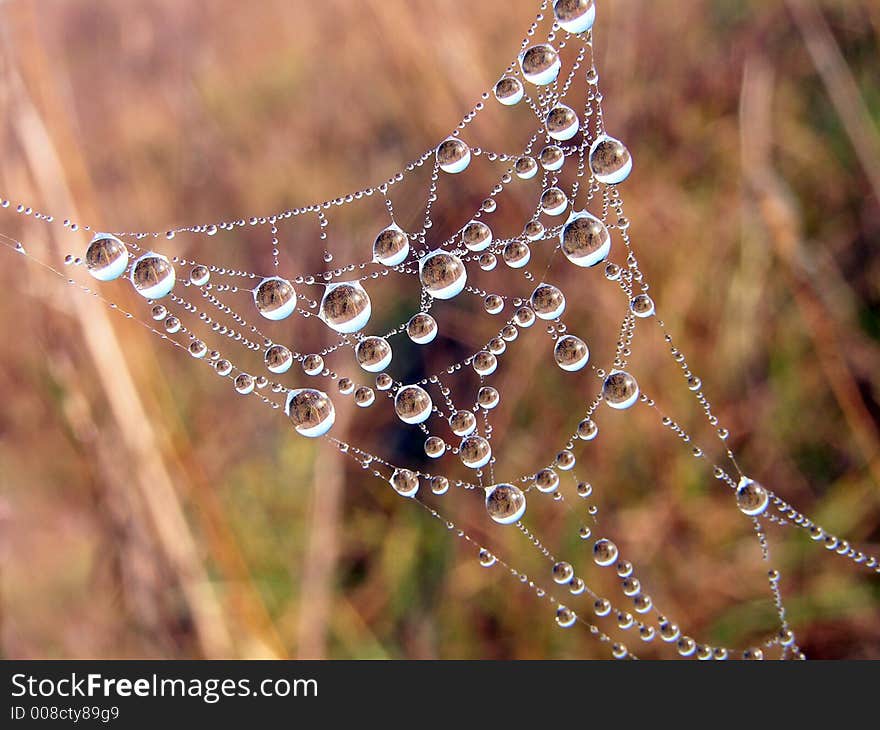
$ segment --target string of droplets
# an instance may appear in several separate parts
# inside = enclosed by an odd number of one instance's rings
[[[533,43],[549,5],[544,2],[522,45],[522,52],[492,91],[502,106],[526,105],[541,125],[520,154],[497,153],[466,145],[461,134],[485,107],[487,91],[448,138],[383,183],[331,200],[267,216],[180,227],[165,232],[96,233],[84,259],[70,253],[64,263],[85,267],[102,282],[127,274],[136,290],[149,300],[152,320],[162,322],[162,329],[141,320],[146,329],[208,364],[242,395],[256,395],[272,410],[284,409],[301,435],[325,438],[404,497],[411,497],[475,549],[483,566],[500,565],[556,607],[560,627],[585,626],[619,658],[635,655],[525,574],[503,561],[421,499],[420,485],[429,484],[434,495],[444,496],[451,486],[484,494],[487,513],[498,523],[513,524],[547,563],[554,583],[569,590],[572,605],[588,595],[598,621],[612,616],[621,632],[635,629],[643,642],[659,636],[685,657],[726,658],[734,650],[698,643],[660,613],[614,542],[582,523],[578,536],[592,541],[595,565],[613,568],[636,615],[597,594],[567,561],[559,560],[523,522],[527,493],[547,494],[570,514],[578,511],[560,492],[560,472],[569,472],[579,498],[587,501],[587,521],[595,525],[598,510],[592,485],[576,476],[575,444],[597,438],[596,411],[602,403],[622,411],[638,403],[657,411],[661,423],[687,445],[696,459],[707,459],[705,450],[638,387],[627,367],[638,321],[653,319],[662,330],[671,355],[720,442],[734,475],[724,465],[711,463],[714,476],[734,490],[739,508],[751,518],[765,564],[771,556],[762,521],[800,527],[838,554],[878,572],[878,561],[830,534],[741,471],[701,386],[657,314],[634,250],[618,184],[628,176],[632,163],[626,146],[606,134],[592,44],[595,4],[590,0],[560,0],[554,3],[554,22],[545,42]],[[601,382],[579,425],[546,467],[500,484],[495,481],[491,415],[502,396],[488,381],[501,358],[538,319],[545,321],[557,364],[565,371],[591,370]],[[210,349],[196,328],[206,328],[248,351],[262,351],[269,373],[283,375],[297,362],[306,375],[335,381],[338,392],[365,408],[373,406],[377,390],[390,399],[399,419],[424,433],[426,455],[438,459],[449,452],[474,471],[476,482],[400,467],[328,434],[336,416],[331,396],[315,388],[293,388],[236,366],[220,349]],[[314,214],[323,246],[330,223],[326,211],[377,195],[382,196],[390,223],[375,239],[372,258],[311,274],[281,277],[282,222]],[[409,384],[388,376],[394,338],[406,335],[417,345],[433,342],[440,327],[430,312],[434,302],[464,294],[481,298],[486,313],[499,316],[510,302],[516,310],[478,352]],[[585,269],[604,265],[605,279],[615,283],[628,302],[610,371],[589,362],[589,348],[561,321],[566,304],[562,290],[547,281],[560,252],[570,262]],[[212,237],[247,225],[268,228],[274,274],[262,275],[142,249],[140,242],[184,233]],[[478,156],[506,166],[489,195],[451,237],[439,244],[428,242],[441,177],[461,173]],[[365,284],[392,274],[420,279],[420,311],[382,336],[362,335],[372,310]],[[316,316],[340,336],[314,353],[302,353],[274,340],[227,302],[235,295],[250,295],[261,317],[274,322],[296,314],[306,320]],[[518,236],[497,238],[485,220],[515,180],[535,180],[541,167],[539,199]],[[390,190],[431,161],[422,229],[406,233],[396,223]],[[514,297],[467,285],[467,266],[476,263],[483,272],[495,269],[499,258],[511,269],[521,271],[528,290]],[[762,643],[764,649],[781,646],[781,656],[801,656],[781,599],[779,571],[769,568],[768,580],[780,630]],[[469,367],[480,377],[472,407],[456,408],[453,391],[443,379]],[[376,376],[371,386],[327,367],[325,358],[353,350],[361,369]],[[528,270],[532,245],[558,239],[540,279]],[[581,69],[586,89],[583,119],[563,103]],[[612,230],[621,238],[626,254],[624,267],[608,261]],[[568,74],[559,85],[563,49],[572,41],[579,44]],[[19,202],[16,212],[53,225],[56,218]],[[90,288],[66,279],[132,320],[137,318]],[[568,194],[559,175],[569,160],[577,162]],[[199,291],[201,307],[180,294],[179,286]],[[440,426],[445,421],[461,442],[450,446]],[[93,229],[65,219],[61,227],[72,233]],[[545,226],[540,217],[554,218],[569,213],[565,223]],[[602,209],[597,216],[586,211],[598,194]],[[4,236],[4,244],[28,255],[23,245]],[[177,282],[176,270],[190,267],[188,279]],[[320,299],[295,288],[324,289]],[[762,647],[752,647],[743,655],[760,659]],[[429,392],[439,393],[447,413],[435,404]],[[586,191],[580,212],[574,209],[582,190]],[[545,145],[535,160],[532,152],[539,141]],[[535,98],[526,93],[526,86],[538,88]],[[332,254],[325,249],[324,264],[332,263]]]

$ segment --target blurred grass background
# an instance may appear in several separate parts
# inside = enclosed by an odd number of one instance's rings
[[[558,630],[551,608],[498,570],[483,570],[466,544],[327,447],[308,442],[203,369],[117,316],[106,331],[89,303],[74,306],[62,282],[0,250],[0,395],[0,651],[4,657],[307,657],[574,658],[606,655],[585,632]],[[880,6],[867,0],[689,0],[664,8],[644,0],[599,2],[596,43],[608,130],[630,145],[636,169],[622,189],[636,247],[659,310],[704,386],[746,472],[858,547],[880,550],[880,392],[880,259],[876,254],[880,222]],[[492,3],[369,0],[349,3],[6,0],[1,6],[2,193],[113,230],[141,230],[244,216],[331,198],[386,178],[444,136],[513,59],[536,9],[532,0]],[[596,488],[600,531],[616,540],[659,607],[698,640],[744,646],[775,629],[758,547],[729,495],[653,417],[636,409],[619,418],[600,410],[600,438],[578,448],[579,470]],[[770,530],[792,624],[808,657],[880,657],[880,581],[791,531]],[[551,364],[547,343],[502,358],[496,448],[507,479],[547,464],[572,426],[572,383]],[[622,300],[604,281],[556,265],[569,299],[568,326],[589,341],[595,362],[607,363],[617,336]],[[641,385],[705,444],[713,443],[656,329],[638,326],[634,356]],[[439,505],[501,556],[528,573],[540,566],[520,534],[489,525],[473,495],[448,494]],[[618,599],[562,513],[529,505],[529,525],[598,589]],[[413,463],[417,453],[384,411],[354,414],[342,406],[337,432],[377,453]],[[234,239],[170,242],[214,261],[260,270],[269,268],[265,231],[246,229]],[[337,264],[362,257],[376,232],[376,214],[331,210],[330,236]],[[464,137],[489,149],[514,152],[528,137],[528,120],[492,108]],[[441,187],[437,225],[450,229],[484,197],[493,177],[475,164],[461,185]],[[486,334],[469,331],[467,312],[441,308],[440,362],[452,361]],[[322,269],[322,247],[307,226],[291,229],[285,253],[295,271]],[[47,253],[74,240],[51,241],[42,227],[5,214],[0,229]],[[95,354],[118,340],[135,389],[96,374]],[[401,322],[418,306],[411,290],[375,295],[381,323]],[[502,204],[493,221],[516,228],[526,207]],[[513,277],[474,273],[474,281],[512,293]],[[395,201],[415,224],[422,190]],[[120,418],[122,392],[136,395],[140,417]],[[86,338],[80,326],[93,321],[102,337]],[[580,381],[575,395],[585,400],[593,387]],[[121,287],[112,298],[138,306]]]

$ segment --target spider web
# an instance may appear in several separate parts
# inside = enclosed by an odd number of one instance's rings
[[[272,213],[159,231],[99,232],[90,225],[56,218],[22,202],[1,200],[2,207],[76,235],[64,269],[30,255],[27,244],[3,235],[4,244],[50,270],[225,379],[239,393],[290,419],[300,436],[327,439],[341,454],[418,506],[471,548],[484,567],[498,566],[552,608],[561,629],[587,631],[615,658],[637,658],[641,644],[659,645],[667,655],[701,659],[803,657],[786,612],[766,532],[767,524],[803,531],[842,558],[879,573],[878,561],[822,527],[739,468],[726,426],[717,417],[697,376],[660,316],[639,263],[622,195],[632,162],[629,150],[606,129],[592,37],[593,2],[561,2],[542,4],[522,43],[521,53],[450,134],[382,183],[325,201]],[[601,439],[605,420],[623,418],[638,410],[648,412],[662,430],[674,436],[752,525],[779,628],[748,647],[718,646],[697,640],[652,600],[651,590],[600,521],[599,494],[588,480],[590,443]],[[561,382],[569,401],[546,406],[564,414],[550,422],[559,430],[558,447],[549,454],[529,454],[534,468],[514,472],[495,448],[514,415],[504,411],[507,400],[530,386],[521,366],[531,352],[539,359],[538,377]],[[645,388],[633,353],[636,331],[658,332],[687,393],[717,439],[703,444]],[[570,522],[585,549],[560,553],[530,527],[535,511],[561,512],[567,530]],[[530,130],[518,152],[493,150],[472,141],[491,134],[496,115],[513,115]],[[519,530],[544,567],[527,573],[517,567],[519,560],[491,547],[496,530]],[[366,425],[382,424],[391,440],[366,447],[334,429],[336,414],[346,409]],[[463,528],[446,503],[465,500],[485,506],[482,522]],[[117,304],[113,288],[135,286],[147,307],[131,312]],[[243,232],[253,230],[265,242],[261,251],[240,255]],[[602,302],[601,316],[569,318],[591,296]],[[493,213],[517,211],[521,225],[515,229],[493,223]],[[335,249],[346,251],[351,237],[360,255],[353,261],[338,262]],[[481,201],[469,191],[488,180],[488,195]],[[317,249],[323,252],[321,268],[308,268]]]

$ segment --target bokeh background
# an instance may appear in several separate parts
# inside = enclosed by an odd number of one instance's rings
[[[551,607],[498,569],[481,569],[472,548],[329,447],[296,437],[289,425],[136,325],[105,310],[21,256],[2,248],[0,263],[0,655],[18,658],[152,657],[585,658],[608,655],[585,631],[557,629]],[[880,5],[868,0],[689,0],[673,3],[608,0],[599,4],[596,43],[608,130],[628,143],[636,168],[623,188],[633,237],[660,313],[709,395],[745,471],[866,552],[880,550],[880,256]],[[112,230],[151,230],[251,215],[328,199],[385,179],[444,137],[508,66],[537,8],[532,0],[487,3],[383,0],[309,2],[208,0],[7,0],[0,5],[0,194]],[[600,511],[594,530],[614,537],[659,607],[698,640],[744,647],[775,629],[759,550],[729,492],[644,408],[621,415],[600,412],[598,440],[578,447],[579,472],[593,483]],[[770,530],[771,544],[792,623],[808,657],[880,657],[880,580],[792,531]],[[594,385],[566,377],[552,363],[548,339],[532,332],[534,345],[503,359],[495,441],[502,477],[545,466],[576,422],[569,404],[591,396]],[[609,361],[625,302],[600,273],[560,269],[559,282],[570,293],[567,323],[591,344],[595,362]],[[638,326],[634,355],[639,383],[717,456],[717,449],[655,328]],[[436,503],[495,552],[547,584],[549,575],[518,531],[489,524],[473,494],[451,493]],[[386,410],[355,413],[342,404],[337,434],[399,462],[419,466],[418,452]],[[457,360],[497,324],[452,307],[442,311],[443,336],[430,355],[401,350],[398,375]],[[529,525],[601,592],[619,599],[563,512],[533,502]],[[214,261],[265,271],[271,258],[264,231],[247,229],[232,236],[170,242]],[[55,263],[88,240],[3,211],[1,232],[22,238],[32,253]],[[348,213],[331,211],[329,247],[338,263],[360,259],[376,233],[376,212]],[[436,219],[440,229],[461,226],[457,216],[479,204],[494,177],[475,163],[459,183],[440,188]],[[528,118],[493,109],[465,137],[487,149],[514,152],[528,139]],[[307,225],[284,233],[284,263],[296,271],[321,270],[324,245]],[[414,290],[387,285],[374,299],[381,323],[403,321],[418,305]],[[525,194],[494,213],[499,228],[522,226]],[[402,217],[418,226],[419,186],[394,199]],[[111,296],[144,316],[144,306],[120,285]],[[513,280],[501,272],[481,283],[515,294]],[[300,336],[319,348],[318,330]]]

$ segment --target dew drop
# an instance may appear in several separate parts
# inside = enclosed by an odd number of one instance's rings
[[[602,392],[604,401],[612,408],[622,410],[631,407],[637,400],[639,396],[639,387],[634,377],[625,371],[619,370],[613,370],[604,380]]]
[[[539,160],[543,168],[548,171],[557,171],[562,168],[565,160],[564,152],[561,147],[554,145],[548,145],[542,149],[539,155]]]
[[[317,437],[325,434],[332,426],[335,420],[335,410],[332,402],[326,393],[315,389],[305,388],[293,390],[288,394],[285,405],[285,412],[290,418],[299,434],[308,437]]]
[[[641,318],[647,318],[654,314],[655,310],[654,302],[649,295],[643,293],[632,298],[630,302],[630,309],[635,316]]]
[[[468,467],[474,469],[479,469],[486,465],[489,461],[492,455],[491,447],[488,441],[481,436],[475,435],[464,437],[459,448],[459,456],[463,464]]]
[[[407,334],[413,343],[420,344],[427,344],[431,342],[436,338],[438,331],[438,327],[437,323],[433,317],[426,313],[417,313],[408,322],[406,328]]]
[[[96,279],[100,281],[110,281],[120,277],[128,266],[129,254],[125,245],[117,237],[104,233],[97,233],[87,248],[85,258],[88,272]]]
[[[453,137],[449,137],[440,144],[436,150],[436,156],[437,162],[441,170],[448,173],[459,173],[467,168],[471,160],[471,152],[469,147],[463,140]]]
[[[544,283],[539,285],[533,292],[530,298],[531,307],[539,318],[546,320],[552,320],[561,316],[565,309],[566,303],[565,298],[561,290],[553,285]]]
[[[462,242],[467,249],[471,251],[477,252],[485,250],[491,245],[493,238],[492,232],[488,225],[480,221],[472,220],[463,228],[461,238]]]
[[[553,5],[554,14],[557,22],[562,29],[573,34],[582,33],[591,29],[595,20],[596,10],[594,0],[556,0]]]
[[[561,69],[561,61],[556,50],[550,44],[539,44],[530,47],[522,52],[519,57],[519,62],[524,78],[531,83],[541,86],[550,84],[556,79]]]
[[[574,110],[563,104],[556,104],[547,114],[545,118],[545,124],[549,135],[552,139],[560,141],[568,140],[575,136],[579,129],[579,120],[577,115]]]
[[[264,363],[269,371],[276,374],[281,374],[287,372],[290,368],[294,360],[292,354],[288,348],[282,345],[275,345],[268,347],[264,355]]]
[[[511,484],[498,484],[489,488],[486,494],[485,503],[488,514],[496,522],[500,524],[511,524],[521,519],[526,509],[526,499],[521,489]]]
[[[612,541],[606,538],[603,538],[596,541],[593,550],[594,562],[598,565],[604,567],[612,564],[618,559],[618,548]]]
[[[431,297],[439,299],[450,299],[456,296],[464,289],[467,279],[467,272],[464,264],[458,256],[441,250],[435,250],[421,259],[419,265],[419,273],[421,284]]]
[[[395,396],[394,405],[396,414],[406,424],[419,424],[428,419],[432,411],[433,403],[428,393],[418,385],[409,385],[399,389]]]
[[[142,296],[148,299],[159,299],[170,293],[175,283],[175,270],[173,266],[165,256],[150,252],[143,255],[135,261],[131,273],[131,281],[136,291]]]
[[[250,394],[255,389],[255,379],[250,375],[246,373],[241,373],[234,379],[234,385],[235,389],[239,394],[244,395]]]
[[[505,76],[497,82],[493,90],[494,95],[497,101],[506,106],[512,106],[521,101],[524,95],[524,90],[521,82],[517,78],[509,76]]]
[[[210,271],[205,265],[195,265],[190,272],[190,282],[196,286],[202,286],[208,283],[210,279]]]
[[[476,417],[472,411],[464,410],[456,410],[449,418],[450,427],[454,434],[458,436],[463,437],[473,433],[476,427]]]
[[[560,233],[560,241],[563,253],[570,262],[581,267],[592,267],[605,260],[610,253],[611,245],[610,233],[604,223],[587,211],[582,211],[571,215]]]
[[[355,351],[356,358],[361,368],[368,372],[375,373],[386,369],[390,364],[392,360],[392,349],[386,338],[375,336],[369,336],[359,341],[356,346]]]
[[[540,200],[540,204],[543,212],[550,216],[554,216],[562,214],[567,209],[568,201],[566,194],[559,188],[554,186],[549,188],[542,193]]]
[[[262,280],[254,291],[254,301],[258,311],[264,318],[274,321],[283,320],[295,311],[297,300],[296,292],[293,286],[286,280],[280,277],[269,277]]]
[[[393,223],[381,231],[377,236],[373,245],[373,261],[386,266],[395,266],[400,264],[407,258],[410,248],[409,240],[405,232]]]
[[[746,515],[751,516],[757,516],[763,514],[767,509],[769,502],[769,495],[766,489],[759,483],[745,476],[740,478],[736,493],[736,498],[739,509]]]
[[[595,140],[591,146],[589,154],[589,163],[591,171],[599,182],[607,184],[616,184],[621,182],[629,176],[632,168],[632,158],[626,146],[618,140],[607,135],[602,135]]]
[[[391,477],[390,482],[392,486],[401,496],[409,498],[414,497],[419,488],[419,479],[417,474],[408,469],[396,469]]]
[[[564,370],[571,372],[580,370],[589,362],[589,350],[586,344],[580,338],[573,335],[565,335],[557,340],[554,349],[554,357],[559,367]]]
[[[371,315],[371,302],[369,296],[359,282],[341,282],[328,285],[320,303],[319,314],[320,319],[332,329],[340,333],[347,334],[359,331],[368,323]]]

